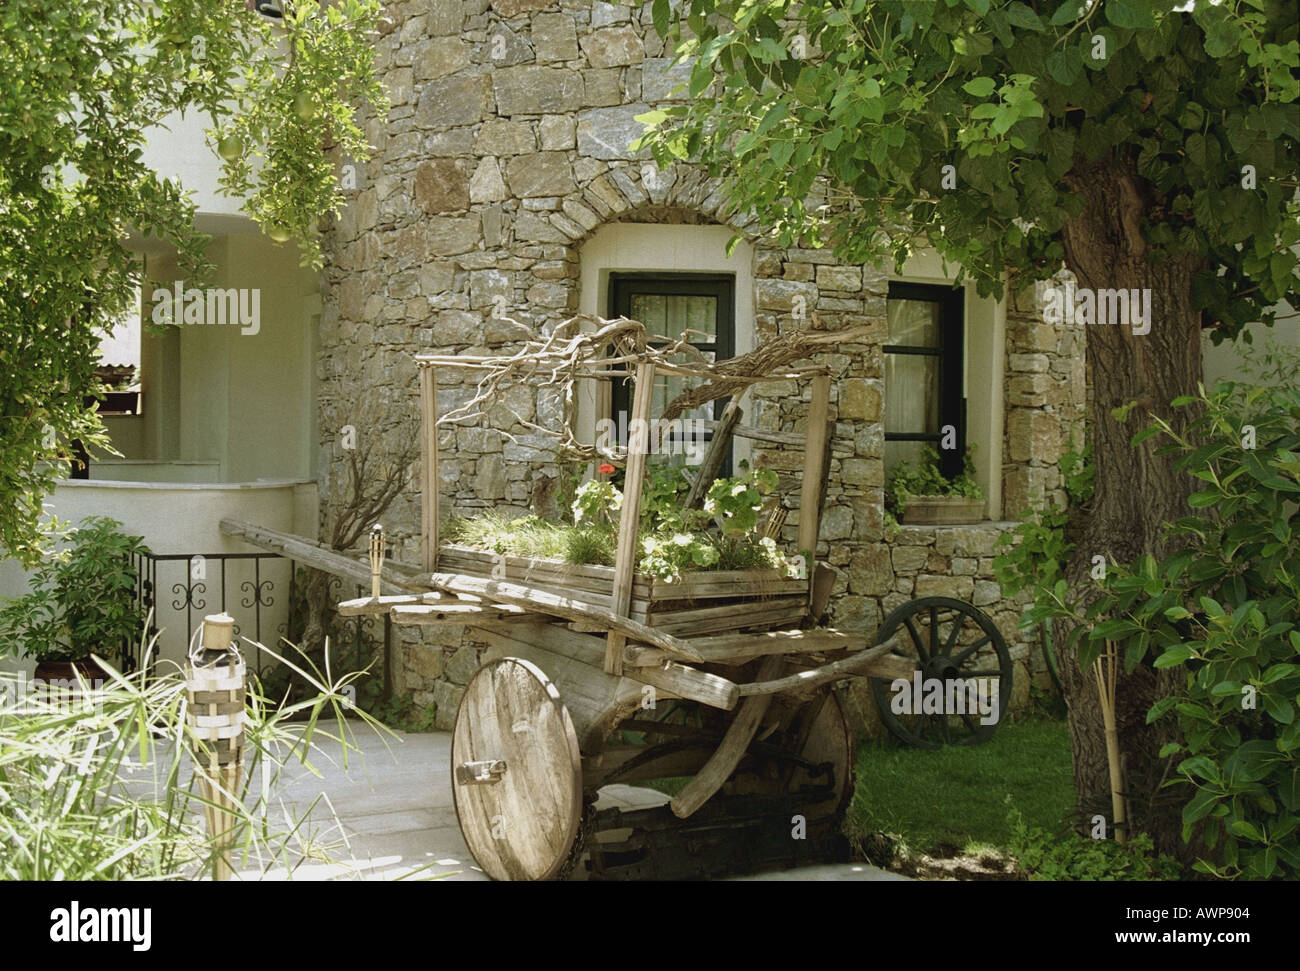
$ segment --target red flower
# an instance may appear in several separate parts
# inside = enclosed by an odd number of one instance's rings
[[[598,472],[603,475],[608,475],[613,474],[616,470],[614,465],[605,462],[598,467]]]

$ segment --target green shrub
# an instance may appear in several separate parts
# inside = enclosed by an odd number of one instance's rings
[[[1049,834],[1040,828],[1028,826],[1020,812],[1013,807],[1007,817],[1011,832],[1008,849],[1017,860],[1020,871],[1031,881],[1107,881],[1130,880],[1176,880],[1183,876],[1183,871],[1176,861],[1165,855],[1155,855],[1150,837],[1142,833],[1123,845],[1108,839],[1091,839],[1070,830],[1058,835]]]
[[[759,534],[762,501],[778,485],[775,471],[751,469],[743,462],[738,476],[715,480],[707,493],[702,509],[686,509],[684,501],[691,486],[681,466],[653,462],[646,469],[639,523],[636,569],[670,582],[686,571],[785,568],[775,541]],[[553,523],[530,515],[512,519],[495,513],[449,520],[442,533],[449,542],[498,553],[556,559],[575,564],[613,565],[616,549],[618,522],[623,496],[615,481],[594,478],[577,488],[572,505],[574,524]]]
[[[79,880],[192,879],[202,875],[215,859],[219,848],[204,826],[201,801],[187,755],[198,745],[186,720],[186,685],[180,672],[119,674],[109,670],[108,685],[59,704],[22,691],[24,683],[13,675],[0,675],[0,851],[0,880]],[[316,842],[307,818],[315,804],[295,819],[273,802],[281,770],[294,760],[310,767],[320,736],[342,742],[345,765],[353,745],[344,734],[345,687],[355,674],[330,684],[316,672],[271,654],[300,673],[317,693],[302,702],[277,709],[250,684],[245,733],[245,768],[238,798],[232,857],[236,871],[281,869],[291,872],[304,859],[328,861],[329,846]],[[338,826],[332,817],[314,825]],[[338,717],[337,727],[321,718]]]
[[[1183,839],[1197,843],[1197,870],[1223,877],[1268,878],[1300,875],[1300,725],[1295,706],[1300,697],[1300,522],[1300,392],[1290,382],[1300,363],[1294,354],[1275,371],[1276,383],[1219,382],[1211,392],[1175,400],[1172,406],[1191,409],[1194,417],[1184,435],[1160,418],[1133,438],[1134,445],[1158,435],[1164,442],[1159,452],[1176,456],[1176,466],[1202,484],[1189,498],[1190,514],[1169,527],[1176,552],[1159,562],[1146,555],[1133,564],[1109,564],[1104,579],[1093,579],[1084,590],[1069,590],[1063,577],[1025,613],[1029,623],[1064,616],[1075,622],[1080,664],[1086,669],[1111,640],[1121,646],[1127,671],[1151,656],[1155,668],[1180,668],[1184,675],[1173,694],[1154,705],[1147,719],[1176,718],[1183,741],[1168,744],[1161,753],[1172,760],[1170,785],[1182,790]]]
[[[1300,509],[1300,389],[1220,382],[1210,394],[1174,401],[1204,411],[1183,437],[1161,421],[1154,430],[1171,442],[1162,451],[1176,453],[1178,466],[1205,484],[1188,501],[1196,513],[1177,522],[1171,532],[1192,542],[1192,547],[1157,564],[1146,562],[1116,579],[1116,608],[1108,635],[1151,644],[1157,668],[1179,667],[1186,673],[1176,694],[1155,704],[1147,720],[1175,716],[1186,745],[1168,745],[1164,754],[1178,757],[1178,781],[1191,794],[1183,810],[1184,838],[1190,838],[1202,821],[1205,855],[1196,868],[1224,877],[1262,878],[1300,875],[1300,724],[1296,710],[1300,687]]]
[[[940,470],[938,451],[928,446],[923,449],[923,460],[918,466],[904,460],[890,469],[885,488],[885,508],[895,517],[903,515],[909,498],[920,496],[962,496],[978,499],[986,497],[976,480],[971,447],[967,449],[963,457],[963,471],[949,480]]]
[[[39,661],[81,660],[93,654],[111,657],[140,633],[143,617],[136,600],[137,573],[132,564],[132,553],[148,552],[139,538],[120,532],[121,523],[105,517],[88,517],[69,534],[73,545],[43,562],[32,577],[30,593],[12,601],[0,613],[0,656],[12,652]]]

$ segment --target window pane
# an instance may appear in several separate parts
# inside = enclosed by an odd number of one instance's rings
[[[919,467],[922,463],[922,452],[927,447],[934,448],[934,443],[924,442],[899,442],[891,441],[885,443],[885,467],[887,472],[892,470],[900,461],[908,461],[915,467]]]
[[[887,315],[890,344],[938,348],[940,344],[939,325],[941,306],[938,302],[900,299],[890,299],[887,304]]]
[[[687,330],[695,331],[690,336],[691,342],[710,344],[716,342],[717,298],[709,295],[673,295],[634,293],[630,297],[630,317],[646,324],[648,335],[665,337],[676,340]]]
[[[657,294],[632,294],[630,304],[630,319],[638,320],[645,324],[649,335],[665,335],[667,322],[667,304],[665,296]]]
[[[691,387],[698,386],[699,381],[674,375],[658,374],[655,378],[655,392],[652,405],[652,417],[660,417],[669,402],[679,396]],[[714,419],[714,411],[720,407],[717,401],[704,404],[699,408],[684,412],[680,417],[684,419]],[[683,364],[695,364],[696,360],[686,358],[685,355],[675,355],[674,359]],[[715,354],[710,351],[704,353],[705,359],[711,363],[715,360]]]
[[[885,403],[884,416],[886,433],[938,433],[940,358],[922,355],[885,354]]]

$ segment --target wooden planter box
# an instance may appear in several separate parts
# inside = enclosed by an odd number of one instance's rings
[[[640,573],[634,575],[629,618],[675,636],[693,636],[754,628],[798,626],[808,612],[809,580],[789,578],[778,569],[692,572],[671,583]],[[612,607],[615,569],[607,566],[575,565],[548,559],[505,556],[503,572],[500,555],[458,546],[445,546],[439,549],[437,571],[529,584],[605,608]]]
[[[908,498],[901,522],[911,525],[944,525],[973,524],[983,520],[986,503],[986,499],[976,499],[959,496],[916,496]]]

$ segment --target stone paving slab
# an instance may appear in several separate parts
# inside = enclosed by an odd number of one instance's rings
[[[346,770],[336,742],[323,741],[321,757],[312,759],[320,777],[298,764],[287,769],[279,794],[291,812],[298,816],[316,801],[307,833],[326,847],[332,862],[305,862],[288,875],[281,869],[263,873],[241,871],[242,878],[269,880],[394,879],[485,880],[489,879],[475,864],[462,838],[456,819],[450,777],[451,734],[443,732],[413,734],[397,733],[397,738],[385,738],[362,726],[354,735],[359,752],[350,753]],[[892,880],[907,879],[860,863],[809,867],[738,878],[744,880]],[[627,811],[663,805],[669,797],[654,790],[613,784],[601,790],[598,807],[616,806]]]

